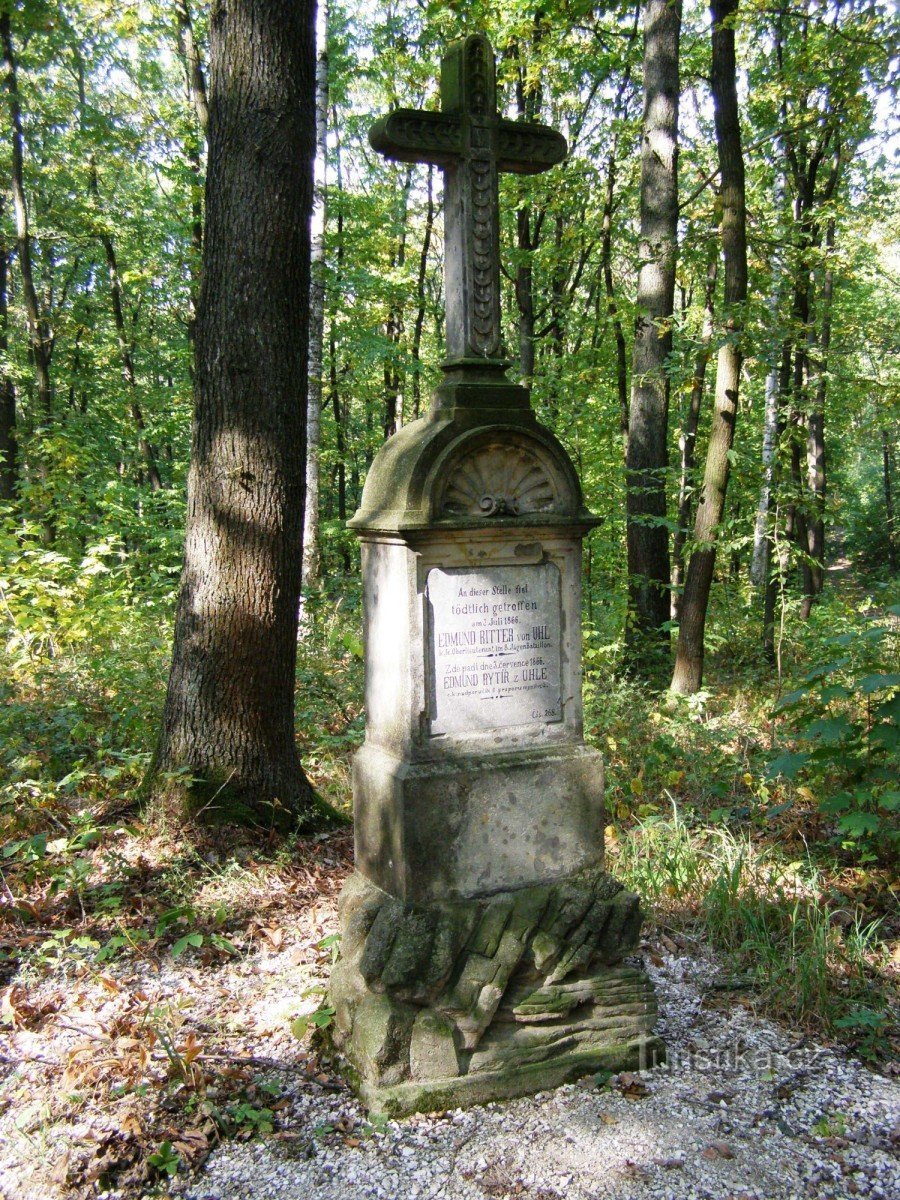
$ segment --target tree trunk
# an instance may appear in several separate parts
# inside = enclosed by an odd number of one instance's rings
[[[647,0],[644,18],[644,104],[641,163],[641,267],[639,276],[626,471],[626,494],[629,607],[626,630],[626,650],[632,663],[667,647],[670,638],[664,627],[670,618],[668,531],[665,524],[669,387],[664,366],[671,350],[677,237],[677,144],[679,89],[680,0]]]
[[[807,522],[807,541],[810,560],[810,580],[812,591],[810,600],[821,592],[824,584],[826,472],[825,443],[825,403],[827,388],[834,280],[832,260],[835,238],[835,222],[833,217],[827,221],[825,244],[825,265],[821,293],[818,303],[820,326],[817,351],[814,364],[816,386],[808,417],[807,458],[807,481],[811,496],[811,509]]]
[[[184,74],[187,97],[196,115],[199,136],[189,136],[185,149],[191,176],[191,254],[189,264],[191,279],[190,307],[187,330],[189,342],[194,346],[196,333],[196,312],[203,239],[203,169],[202,158],[203,142],[207,133],[209,113],[205,72],[199,48],[196,43],[189,0],[176,0],[175,9],[177,44]]]
[[[99,237],[104,250],[110,286],[111,303],[122,363],[122,375],[129,392],[129,408],[138,436],[138,445],[146,470],[151,492],[157,492],[163,487],[158,465],[156,451],[146,434],[146,426],[142,409],[137,396],[138,391],[131,339],[128,334],[124,316],[122,286],[114,243],[108,233],[100,232]],[[99,209],[101,205],[96,167],[92,160],[89,167],[89,187]]]
[[[319,0],[317,11],[317,39],[319,47],[316,68],[316,158],[311,265],[309,356],[309,374],[307,396],[307,438],[302,580],[303,591],[308,591],[318,583],[320,567],[319,528],[320,475],[319,462],[323,381],[324,316],[325,312],[325,243],[327,187],[328,50],[328,20],[326,0]]]
[[[383,433],[386,441],[403,425],[403,373],[399,365],[400,345],[404,330],[404,302],[391,301],[386,324],[386,334],[390,347],[390,352],[383,363],[384,397]],[[399,205],[399,228],[396,246],[391,262],[392,272],[401,271],[405,264],[408,227],[409,198],[412,190],[413,170],[411,165],[407,170],[400,192]]]
[[[693,480],[696,458],[696,439],[705,386],[706,371],[710,355],[714,324],[714,306],[718,269],[718,246],[714,244],[708,261],[704,299],[704,317],[700,341],[695,357],[691,391],[679,440],[680,462],[678,521],[673,539],[672,560],[672,615],[674,620],[680,620],[682,604],[682,591],[684,564],[684,547],[692,509]]]
[[[426,220],[417,276],[416,299],[416,311],[411,352],[413,364],[413,415],[416,420],[420,416],[421,402],[421,347],[426,309],[426,285],[427,266],[434,226],[435,210],[433,190],[433,167],[429,165],[427,175],[427,201]]]
[[[883,478],[883,488],[889,565],[892,571],[896,571],[898,566],[895,519],[892,486],[892,444],[887,426],[881,427]]]
[[[187,816],[281,828],[312,822],[315,800],[298,758],[294,732],[294,700],[305,460],[305,405],[309,303],[310,225],[315,147],[315,49],[313,0],[216,0],[211,13],[208,171],[203,272],[197,324],[197,362],[185,556],[176,614],[173,655],[160,740],[146,789]]]
[[[517,247],[520,255],[515,278],[515,293],[519,317],[518,321],[520,376],[524,386],[531,387],[535,368],[535,318],[532,258],[540,243],[543,214],[534,215],[530,204],[525,203],[517,211]],[[520,58],[517,72],[516,95],[518,119],[526,121],[535,121],[541,105],[541,89],[537,81],[527,84],[524,70]],[[540,26],[542,17],[538,14],[534,19],[534,35],[532,49],[539,44],[541,36]]]
[[[16,426],[16,395],[14,383],[4,365],[0,377],[0,502],[11,504],[15,501],[18,479],[18,450]],[[5,361],[8,350],[8,280],[9,252],[0,229],[0,357]]]
[[[205,74],[201,57],[194,37],[192,17],[188,0],[175,0],[175,10],[179,49],[182,60],[189,95],[196,114],[198,124],[205,137],[208,128],[209,112]]]
[[[616,347],[616,376],[620,418],[620,430],[623,442],[623,449],[627,447],[629,412],[627,360],[627,350],[623,328],[616,301],[612,269],[612,221],[615,201],[616,157],[617,142],[615,140],[608,159],[605,196],[601,229],[601,268],[603,275],[607,315],[612,322]]]
[[[724,309],[726,337],[718,352],[715,404],[702,491],[696,517],[694,535],[696,547],[691,556],[685,584],[675,664],[671,688],[677,694],[694,694],[702,684],[705,623],[715,562],[717,533],[723,516],[737,412],[742,354],[743,310],[747,294],[747,262],[745,180],[737,96],[734,26],[730,19],[738,8],[738,0],[712,0],[712,91],[722,196],[722,243],[724,263]]]
[[[785,415],[791,383],[792,346],[789,339],[782,344],[780,371],[777,373],[774,391],[773,446],[763,542],[765,547],[764,565],[763,646],[764,655],[769,662],[776,662],[775,614],[779,598],[784,595],[790,563],[790,534],[787,528],[779,535],[780,514],[777,506],[772,510],[773,498],[777,501],[782,476],[781,451],[785,429]]]
[[[24,183],[24,159],[21,105],[18,91],[17,66],[12,37],[10,13],[6,11],[0,15],[0,36],[3,46],[11,130],[12,168],[11,182],[16,231],[16,247],[18,256],[29,341],[29,347],[35,375],[39,421],[48,422],[52,418],[53,398],[50,369],[52,343],[49,322],[39,303],[34,280],[32,261],[32,245]]]
[[[761,484],[754,529],[754,540],[750,571],[750,581],[756,587],[765,587],[768,578],[771,555],[771,546],[769,536],[769,509],[771,504],[776,451],[779,402],[779,356],[783,362],[783,345],[777,353],[773,344],[772,356],[764,387],[764,420],[762,454],[763,480]],[[781,246],[777,246],[773,254],[772,284],[768,302],[769,318],[773,327],[777,327],[781,300],[783,267]],[[785,196],[783,172],[777,171],[775,185],[775,202],[778,212],[782,212]]]

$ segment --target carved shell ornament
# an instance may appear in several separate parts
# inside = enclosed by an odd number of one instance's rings
[[[490,442],[462,459],[451,472],[444,494],[441,516],[478,516],[488,518],[556,511],[559,507],[559,499],[556,486],[544,466],[536,455],[523,447]]]

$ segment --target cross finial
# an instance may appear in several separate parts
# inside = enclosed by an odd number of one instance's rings
[[[568,151],[564,136],[546,126],[503,119],[497,111],[494,55],[487,38],[476,33],[451,44],[441,63],[441,112],[398,109],[377,121],[369,134],[372,147],[392,160],[437,164],[445,174],[445,274],[448,368],[493,363],[505,366],[501,333],[499,245],[498,171],[537,174],[562,161]]]

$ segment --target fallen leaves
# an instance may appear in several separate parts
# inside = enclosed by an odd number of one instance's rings
[[[727,1143],[722,1141],[716,1141],[709,1144],[701,1153],[701,1157],[708,1161],[731,1160],[735,1158],[735,1153],[731,1146]]]
[[[616,1077],[614,1084],[626,1099],[635,1100],[643,1098],[650,1094],[650,1088],[641,1078],[638,1074],[630,1072],[623,1072]]]
[[[47,1016],[57,1013],[63,1005],[63,997],[57,993],[48,997],[32,1000],[28,995],[25,988],[20,985],[9,985],[0,994],[0,1021],[15,1030],[38,1029]]]

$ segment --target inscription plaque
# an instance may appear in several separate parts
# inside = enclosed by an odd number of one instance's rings
[[[560,572],[554,564],[496,567],[479,571],[431,569],[427,576],[426,591],[430,620],[431,735],[484,731],[513,725],[558,722],[562,719],[561,685],[561,617]]]

